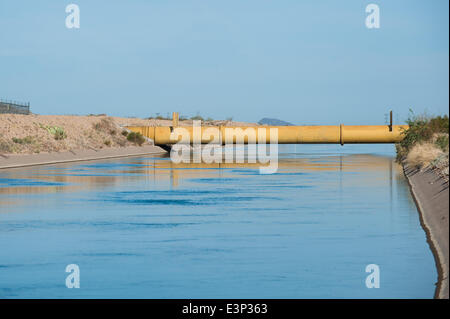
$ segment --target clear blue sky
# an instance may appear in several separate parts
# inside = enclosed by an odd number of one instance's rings
[[[39,1],[1,0],[0,5],[0,98],[30,101],[33,112],[41,114],[75,114],[106,113],[110,115],[143,117],[177,111],[185,115],[194,115],[198,112],[205,117],[221,118],[232,117],[237,120],[257,121],[263,117],[274,117],[300,124],[384,124],[384,115],[391,107],[402,120],[407,117],[409,107],[417,113],[448,114],[449,96],[449,0],[372,1],[226,0],[136,0],[132,1],[44,0]],[[81,11],[81,29],[65,28],[65,6],[71,3],[78,4]],[[370,2],[380,6],[381,29],[365,28],[365,8]]]

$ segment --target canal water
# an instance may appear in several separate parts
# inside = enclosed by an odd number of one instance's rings
[[[232,164],[221,165],[173,164],[169,158],[137,157],[6,170],[0,171],[0,298],[433,298],[437,276],[434,260],[419,220],[419,215],[400,167],[394,161],[395,152],[392,145],[293,145],[281,147],[278,173],[270,175],[259,173],[258,165]],[[65,268],[70,264],[77,264],[80,270],[80,288],[67,289]],[[366,288],[366,277],[374,274],[365,270],[370,263],[379,266],[379,288]]]

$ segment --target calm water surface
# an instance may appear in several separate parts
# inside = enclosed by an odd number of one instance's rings
[[[241,298],[432,298],[437,277],[434,260],[419,221],[419,216],[400,168],[395,164],[393,145],[347,145],[343,147],[328,145],[280,146],[281,158],[277,175],[260,175],[256,165],[175,165],[167,158],[142,157],[16,169],[0,171],[0,298]],[[81,272],[81,289],[68,289],[65,285],[67,264],[78,264]],[[380,268],[380,289],[367,289],[365,283],[366,277],[365,266],[376,263]]]

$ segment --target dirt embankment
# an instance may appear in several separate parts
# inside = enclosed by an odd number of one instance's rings
[[[59,116],[2,114],[0,114],[0,153],[5,154],[32,154],[44,152],[56,152],[67,151],[75,149],[101,149],[109,147],[123,147],[132,145],[122,133],[121,123],[126,124],[126,121],[121,121],[120,119],[103,116]]]
[[[77,150],[94,150],[135,146],[137,142],[128,140],[123,128],[125,126],[170,126],[173,122],[169,120],[112,117],[104,116],[83,116],[61,115],[36,115],[0,114],[0,154],[32,154],[58,152]],[[248,123],[225,121],[208,121],[202,125],[246,125],[253,126],[253,123]],[[184,126],[192,125],[192,120],[180,121],[179,125]],[[150,145],[149,140],[141,145]]]

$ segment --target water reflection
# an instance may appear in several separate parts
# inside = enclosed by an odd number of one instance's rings
[[[39,166],[31,168],[5,170],[0,173],[0,194],[52,193],[84,191],[95,188],[109,187],[128,181],[147,179],[155,181],[162,181],[169,180],[172,187],[176,188],[182,179],[203,178],[222,178],[224,173],[237,170],[244,173],[242,178],[248,175],[259,174],[260,163],[173,163],[168,157],[157,157],[153,158],[133,158],[92,161],[81,164],[61,164],[44,167]],[[361,172],[370,173],[361,176],[362,180],[354,180],[355,183],[381,183],[388,180],[391,193],[393,186],[392,181],[394,177],[401,173],[401,167],[390,157],[362,154],[342,156],[326,156],[306,158],[280,158],[278,165],[278,171],[273,175],[278,176],[285,174],[296,174],[304,172]],[[340,190],[342,187],[342,175],[339,175],[340,179]]]

